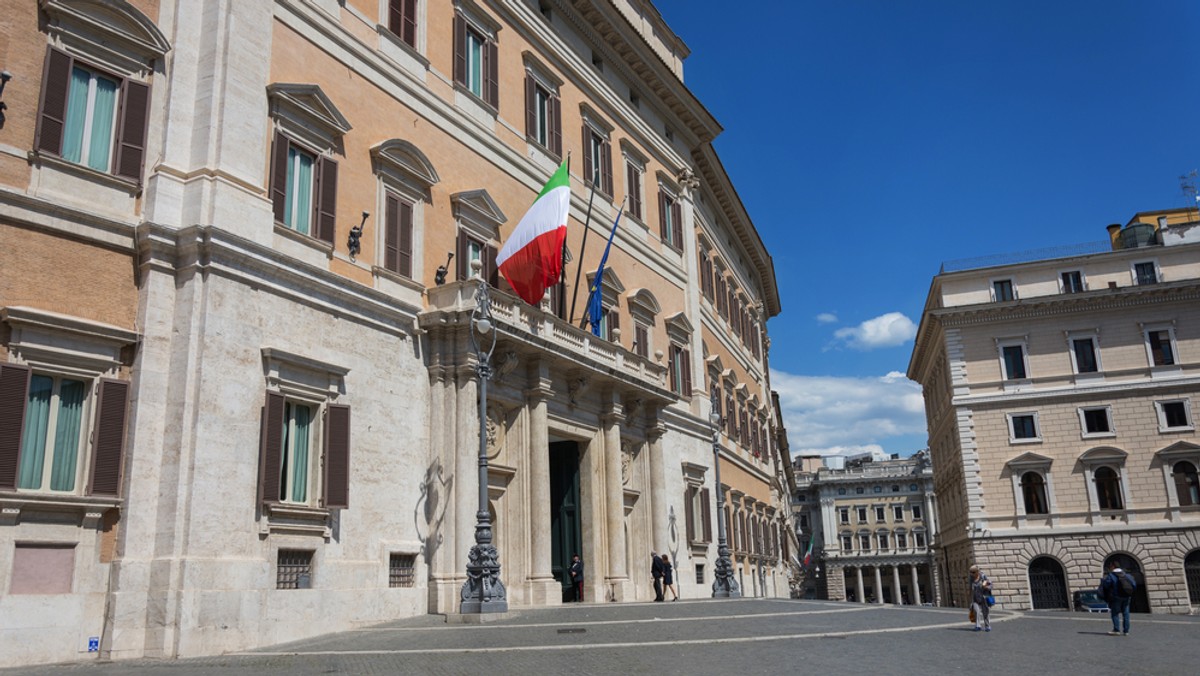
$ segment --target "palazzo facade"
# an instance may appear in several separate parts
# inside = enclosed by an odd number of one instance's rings
[[[650,551],[671,556],[683,597],[711,595],[720,492],[726,496],[735,563],[745,595],[786,595],[795,540],[788,522],[789,475],[779,455],[783,431],[771,397],[766,321],[781,310],[771,259],[711,142],[722,129],[682,81],[687,48],[648,0],[283,0],[213,4],[179,0],[38,0],[11,11],[3,67],[10,72],[0,143],[0,612],[0,664],[218,654],[420,614],[459,612],[480,492],[477,459],[482,427],[489,460],[486,493],[510,608],[547,606],[570,599],[563,570],[575,552],[585,561],[587,603],[652,599]],[[566,160],[572,177],[567,274],[537,308],[518,300],[496,272],[495,254],[557,166]],[[489,285],[498,338],[483,422],[469,326],[481,282]],[[582,308],[606,238],[622,203],[625,209],[605,274],[600,337],[583,328]],[[714,431],[723,485],[714,485]]]
[[[841,468],[802,466],[796,470],[796,491],[793,503],[801,551],[806,552],[812,541],[814,556],[805,572],[801,593],[809,597],[850,602],[907,605],[940,605],[939,574],[933,554],[937,523],[932,471],[927,450],[908,458],[877,461],[851,461]]]
[[[923,385],[940,521],[937,542],[947,604],[968,605],[968,567],[978,564],[994,583],[997,605],[1012,609],[1071,608],[1075,592],[1095,590],[1108,564],[1116,561],[1139,582],[1131,607],[1135,612],[1188,613],[1200,605],[1200,442],[1195,422],[1200,391],[1200,226],[1195,208],[1138,213],[1124,225],[1108,225],[1108,238],[1047,254],[1047,250],[948,263],[932,282],[907,376]]]

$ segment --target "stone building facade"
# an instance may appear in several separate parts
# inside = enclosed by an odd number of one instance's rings
[[[940,521],[937,542],[948,604],[966,604],[968,566],[979,564],[995,583],[998,605],[1013,609],[1069,608],[1074,591],[1094,590],[1108,561],[1117,561],[1141,583],[1132,609],[1144,612],[1187,613],[1200,604],[1200,440],[1195,427],[1200,380],[1200,229],[1193,209],[1138,213],[1125,226],[1109,225],[1109,239],[1047,257],[1045,250],[999,260],[981,259],[949,264],[933,280],[907,375],[923,385]]]
[[[458,612],[477,512],[479,431],[483,427],[490,462],[486,490],[510,608],[562,604],[564,561],[578,551],[588,567],[585,601],[650,599],[649,551],[670,553],[684,597],[710,594],[718,489],[733,497],[748,533],[737,556],[750,594],[786,595],[792,532],[786,525],[788,481],[778,457],[778,414],[771,404],[766,320],[781,311],[772,261],[711,144],[721,128],[682,81],[687,48],[647,0],[284,0],[219,4],[176,0],[38,0],[13,9],[4,24],[6,122],[0,130],[0,605],[3,666],[86,658],[206,656],[419,614]],[[519,301],[496,274],[494,255],[560,162],[572,175],[567,277],[538,308]],[[483,422],[468,329],[481,281],[490,285],[498,339]],[[603,281],[602,336],[581,329],[581,306],[621,202],[626,208]],[[714,486],[710,392],[721,390],[719,439],[723,486]]]
[[[806,568],[803,596],[864,603],[921,604],[939,605],[939,573],[933,556],[937,526],[933,475],[927,450],[908,458],[877,461],[851,461],[841,468],[802,466],[796,468],[796,488],[793,504],[801,552],[806,552],[812,541],[814,557]]]

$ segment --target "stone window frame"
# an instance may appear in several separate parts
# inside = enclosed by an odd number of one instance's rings
[[[1164,283],[1162,270],[1157,258],[1135,259],[1129,262],[1129,269],[1131,277],[1131,285],[1136,286],[1145,286]],[[1155,278],[1153,282],[1149,282],[1145,284],[1140,284],[1137,269],[1138,266],[1148,264],[1152,266]]]
[[[1039,413],[1036,409],[1029,411],[1014,411],[1005,413],[1010,445],[1027,444],[1035,444],[1042,443],[1043,439]],[[1034,436],[1026,438],[1017,438],[1015,432],[1014,419],[1018,417],[1025,417],[1030,415],[1033,419],[1034,431]]]
[[[375,145],[370,151],[377,184],[376,213],[381,215],[374,220],[375,259],[371,267],[373,275],[387,277],[419,292],[425,287],[420,281],[424,279],[424,238],[426,213],[432,206],[431,188],[441,181],[437,171],[424,153],[414,144],[404,139],[394,138]],[[387,206],[389,194],[411,206],[411,239],[410,246],[411,268],[409,277],[388,269],[384,263],[387,243]]]
[[[1025,526],[1027,517],[1042,518],[1049,517],[1051,525],[1057,525],[1059,517],[1052,470],[1053,458],[1031,452],[1025,452],[1007,461],[1005,465],[1010,475],[1018,528]],[[1021,479],[1028,472],[1035,472],[1041,476],[1046,496],[1047,514],[1027,515]]]
[[[1159,432],[1164,434],[1169,433],[1195,431],[1194,417],[1191,412],[1190,396],[1169,399],[1157,400],[1154,403]],[[1177,403],[1182,404],[1186,422],[1185,426],[1168,427],[1165,413],[1163,405]]]
[[[901,523],[905,521],[904,514],[904,504],[897,504],[893,506],[893,523]]]
[[[654,353],[654,334],[657,316],[661,313],[661,306],[652,292],[648,289],[640,288],[632,290],[626,294],[626,300],[634,326],[634,343],[638,342],[638,336],[644,335],[646,344],[643,346],[631,345],[632,350],[647,358]]]
[[[19,517],[21,511],[50,503],[82,514],[84,528],[98,528],[104,511],[123,504],[124,467],[128,445],[130,382],[121,372],[124,351],[140,342],[141,334],[115,326],[77,317],[24,306],[0,307],[0,321],[10,326],[6,364],[27,369],[29,373],[82,380],[88,385],[80,419],[80,439],[76,459],[76,480],[74,489],[68,492],[37,489],[15,489],[0,494],[6,517]],[[109,464],[115,463],[116,476],[108,476],[103,489],[97,488],[95,475],[99,438],[100,414],[102,410],[101,391],[110,383],[125,390],[124,399],[114,401],[119,406],[120,426],[114,430],[119,448]]]
[[[1032,379],[1032,373],[1029,361],[1028,336],[996,338],[995,342],[1000,373],[1000,380],[1003,384],[1005,390],[1015,390],[1028,387]],[[1005,349],[1011,347],[1021,347],[1022,367],[1024,371],[1023,377],[1009,378],[1007,364],[1005,356]]]
[[[393,29],[391,7],[398,0],[378,0],[380,20],[375,27],[380,38],[379,49],[386,56],[399,64],[415,76],[423,78],[431,63],[426,56],[428,41],[428,0],[403,0],[404,3],[412,2],[414,19],[413,43],[409,43],[404,37],[403,31],[397,32]]]
[[[1117,516],[1122,514],[1126,520],[1132,508],[1130,497],[1129,482],[1127,467],[1128,453],[1118,448],[1110,446],[1101,446],[1090,449],[1079,456],[1078,460],[1083,467],[1087,490],[1089,511],[1093,523],[1102,516],[1109,515]],[[1121,509],[1101,509],[1095,481],[1095,474],[1101,467],[1108,467],[1116,473],[1121,494]]]
[[[630,199],[630,203],[625,212],[627,216],[643,227],[647,227],[646,222],[646,173],[649,162],[645,154],[641,153],[628,139],[623,138],[619,139],[619,148],[625,170],[626,193]],[[631,172],[636,172],[638,176],[636,190],[631,190],[629,177]]]
[[[1181,368],[1178,347],[1175,330],[1175,320],[1165,322],[1139,323],[1143,338],[1147,359],[1147,364],[1152,377],[1164,375],[1176,375],[1181,373]],[[1159,365],[1155,363],[1155,356],[1151,345],[1150,334],[1165,331],[1168,335],[1168,341],[1173,363]]]
[[[1068,331],[1064,332],[1072,371],[1077,381],[1082,380],[1103,380],[1104,367],[1099,338],[1099,328],[1093,329]],[[1080,372],[1075,349],[1075,341],[1084,339],[1092,341],[1093,353],[1096,364],[1096,371]]]
[[[1009,277],[1000,277],[989,279],[989,288],[990,298],[992,302],[1010,302],[1020,299],[1015,281],[1011,276]],[[1000,299],[996,288],[998,284],[1007,284],[1007,288],[1012,298]]]
[[[342,505],[332,506],[327,505],[328,471],[325,466],[328,453],[328,413],[334,407],[345,407],[348,424],[350,403],[346,395],[346,379],[351,369],[272,347],[265,347],[261,349],[266,398],[274,396],[315,408],[309,453],[309,487],[312,495],[303,503],[279,501],[263,494],[264,450],[268,442],[265,437],[260,440],[259,483],[259,501],[262,516],[259,526],[260,536],[281,533],[292,535],[316,535],[328,540],[332,537],[332,510],[346,507]],[[267,416],[267,404],[262,413]]]
[[[1195,506],[1181,507],[1174,475],[1174,465],[1181,461],[1189,461],[1200,471],[1200,445],[1186,441],[1178,441],[1156,452],[1155,457],[1160,463],[1163,475],[1170,512],[1169,517],[1173,522],[1181,519],[1181,510],[1196,511]]]
[[[522,56],[525,73],[525,88],[535,87],[542,89],[547,95],[544,110],[536,105],[536,90],[526,90],[525,95],[525,112],[526,120],[525,139],[530,146],[545,154],[548,160],[557,163],[563,156],[563,144],[561,102],[561,92],[564,82],[558,77],[531,52],[523,51]],[[535,124],[538,111],[545,116],[546,126],[546,137],[544,141],[538,138]]]
[[[1088,288],[1086,271],[1081,268],[1058,269],[1056,277],[1058,284],[1058,290],[1060,294],[1079,293],[1086,292]],[[1077,292],[1068,290],[1064,281],[1064,276],[1070,274],[1078,274],[1080,279],[1080,288]]]
[[[1081,439],[1108,438],[1112,438],[1117,436],[1112,411],[1112,407],[1109,403],[1104,405],[1077,407],[1077,413],[1080,425],[1081,435]],[[1104,411],[1108,430],[1101,432],[1089,432],[1087,428],[1087,423],[1086,416],[1087,412],[1102,411]]]

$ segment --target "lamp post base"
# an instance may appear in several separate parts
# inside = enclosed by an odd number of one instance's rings
[[[729,555],[729,549],[725,546],[721,546],[715,565],[715,571],[712,598],[742,598],[740,587],[735,577]]]
[[[497,550],[490,544],[476,544],[470,549],[467,571],[468,580],[462,585],[460,612],[464,614],[495,613],[503,613],[508,611],[506,590],[500,578],[500,567]]]

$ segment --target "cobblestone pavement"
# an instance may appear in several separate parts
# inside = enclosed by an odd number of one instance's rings
[[[1110,637],[1108,614],[993,612],[993,632],[973,633],[963,610],[865,605],[815,601],[744,599],[610,605],[570,605],[559,608],[518,611],[481,625],[448,624],[443,616],[424,616],[252,651],[211,658],[93,663],[1,670],[0,674],[186,676],[205,674],[303,675],[330,674],[656,674],[776,674],[785,672],[923,674],[935,673],[1138,674],[1197,674],[1195,647],[1200,636],[1200,617],[1134,615],[1130,637]]]

